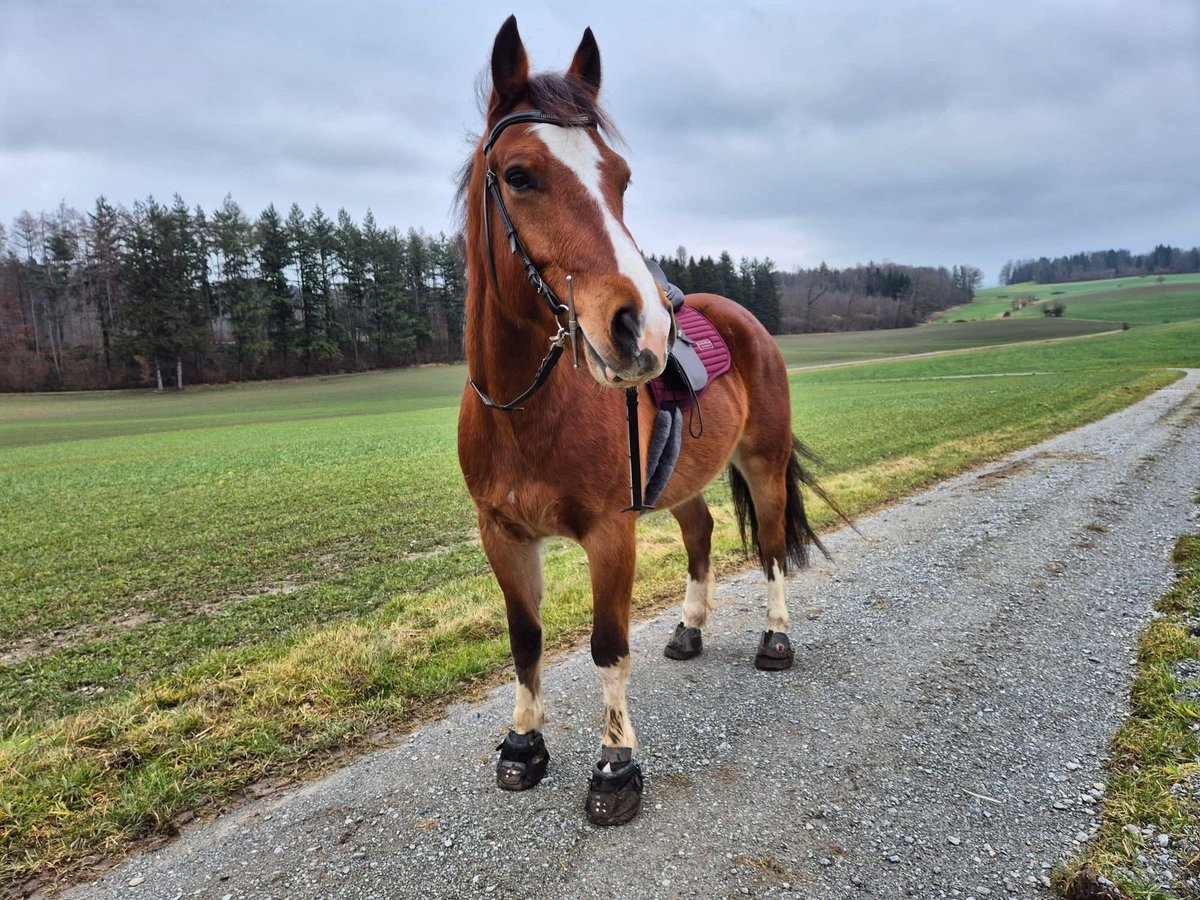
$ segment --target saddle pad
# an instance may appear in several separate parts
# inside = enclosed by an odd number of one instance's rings
[[[714,325],[697,310],[685,304],[675,314],[680,332],[686,335],[707,371],[709,385],[718,377],[728,371],[731,366],[731,354],[724,340]],[[650,391],[656,406],[661,407],[668,402],[676,402],[683,411],[689,410],[692,404],[691,395],[686,385],[671,375],[673,366],[669,365],[667,371],[661,376],[649,382]]]

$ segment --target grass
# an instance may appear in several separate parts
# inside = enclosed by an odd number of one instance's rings
[[[1200,316],[1200,306],[1195,299],[1200,293],[1200,274],[1164,275],[1161,285],[1155,276],[1043,285],[1034,283],[1025,283],[977,291],[974,302],[949,310],[941,320],[964,319],[970,321],[1000,318],[1005,311],[1011,311],[1012,317],[1043,317],[1041,302],[1019,311],[1012,311],[1013,300],[1030,295],[1039,301],[1063,302],[1066,306],[1065,318],[1094,319],[1116,322],[1161,324],[1165,321],[1179,321]],[[1120,315],[1102,310],[1109,300],[1129,300]],[[1156,315],[1151,308],[1163,301],[1166,307]],[[1181,296],[1191,294],[1191,299],[1178,300]],[[1152,301],[1144,306],[1142,301]],[[1178,302],[1170,302],[1173,296]]]
[[[1155,605],[1157,616],[1139,637],[1136,673],[1130,694],[1130,714],[1112,739],[1101,825],[1079,856],[1055,872],[1055,885],[1064,896],[1103,896],[1086,892],[1103,877],[1120,888],[1122,896],[1136,900],[1162,900],[1191,893],[1164,890],[1158,879],[1147,878],[1139,856],[1157,856],[1163,849],[1151,846],[1142,829],[1169,836],[1174,871],[1194,878],[1200,877],[1200,857],[1194,850],[1200,839],[1200,679],[1196,676],[1200,647],[1200,535],[1185,535],[1177,540],[1173,558],[1179,579]]]
[[[1069,319],[1048,319],[1043,316],[1037,319],[958,322],[951,327],[919,326],[915,328],[821,334],[784,335],[777,339],[790,368],[837,364],[862,360],[955,350],[964,350],[1003,344],[1074,337],[1111,330],[1113,325]]]
[[[444,701],[495,675],[508,659],[502,600],[472,534],[473,517],[453,453],[456,407],[464,376],[461,366],[194,391],[162,397],[140,394],[3,397],[0,409],[0,621],[5,622],[0,669],[0,882],[73,872],[92,854],[120,853],[139,838],[166,832],[179,812],[216,805],[262,776],[308,772],[335,750],[411,724]],[[994,456],[1114,411],[1175,378],[1162,365],[1200,365],[1200,324],[1190,322],[1072,341],[797,374],[791,379],[797,431],[830,460],[825,483],[850,510],[864,510]],[[551,647],[577,641],[591,618],[583,556],[574,546],[555,542],[548,551],[544,629]],[[637,605],[644,609],[682,595],[685,564],[673,522],[661,514],[642,521]],[[722,571],[741,565],[725,487],[713,487],[716,558]]]

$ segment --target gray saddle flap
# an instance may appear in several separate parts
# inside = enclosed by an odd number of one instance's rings
[[[671,358],[674,362],[675,372],[683,382],[689,385],[694,393],[700,393],[708,383],[708,374],[703,363],[689,341],[681,333],[670,351]]]

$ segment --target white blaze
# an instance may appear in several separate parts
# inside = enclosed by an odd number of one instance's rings
[[[599,208],[620,272],[632,281],[641,298],[643,313],[643,334],[638,343],[639,350],[648,348],[660,354],[665,348],[672,320],[664,306],[657,287],[635,242],[605,201],[601,187],[601,154],[587,129],[546,124],[533,125],[533,131],[553,155],[575,174]]]

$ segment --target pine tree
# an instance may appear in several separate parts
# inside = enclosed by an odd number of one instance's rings
[[[254,276],[255,243],[253,226],[237,203],[227,195],[220,209],[213,214],[210,224],[211,239],[218,262],[218,282],[216,289],[218,315],[228,319],[240,378],[245,376],[248,367],[254,368],[270,348],[264,335],[268,312],[267,298],[261,283]]]
[[[286,272],[291,257],[286,227],[273,203],[259,217],[256,229],[258,264],[260,285],[268,305],[268,337],[271,345],[281,361],[283,374],[288,374],[289,358],[296,341],[295,316],[295,302]]]

